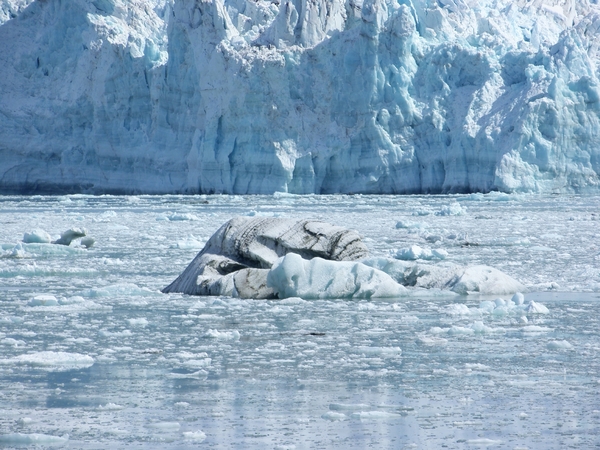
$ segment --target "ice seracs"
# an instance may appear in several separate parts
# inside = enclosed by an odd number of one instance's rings
[[[572,192],[598,191],[600,184],[600,77],[600,5],[594,0],[462,0],[293,0],[124,0],[51,2],[24,0],[0,1],[0,41],[12,44],[0,47],[0,192],[183,193],[269,194],[276,191],[296,193],[431,193],[483,191]]]
[[[247,298],[277,298],[300,297],[305,299],[328,298],[362,298],[403,296],[409,293],[405,286],[428,289],[434,288],[452,291],[459,294],[479,293],[484,294],[506,294],[524,290],[522,284],[498,270],[487,266],[462,267],[455,264],[422,265],[388,258],[368,257],[368,249],[355,231],[317,221],[253,217],[236,217],[223,225],[209,240],[203,249],[176,280],[162,290],[166,293],[177,292],[194,295],[222,295]]]

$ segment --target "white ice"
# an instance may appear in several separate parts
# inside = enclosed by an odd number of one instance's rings
[[[307,299],[326,298],[354,298],[395,297],[406,295],[406,288],[398,284],[387,274],[379,270],[367,266],[359,262],[345,261],[329,261],[318,257],[307,261],[295,253],[289,253],[277,261],[269,272],[267,278],[267,284],[278,294],[279,298],[298,297]]]
[[[442,1],[350,0],[281,1],[251,0],[179,1],[74,0],[62,3],[4,0],[0,2],[0,41],[12,44],[0,47],[0,192],[174,193],[438,193],[500,190],[504,192],[596,192],[600,185],[599,136],[600,5],[594,0],[524,0]],[[196,221],[189,211],[167,217],[165,210],[160,217]],[[461,214],[457,204],[437,210],[438,214]]]

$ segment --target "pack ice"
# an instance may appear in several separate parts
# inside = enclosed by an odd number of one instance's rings
[[[596,0],[98,0],[49,1],[0,0],[0,41],[11,45],[0,45],[0,192],[227,193],[350,193],[430,193],[501,190],[546,192],[597,191],[600,180],[600,90],[598,85],[600,8]]]
[[[475,292],[486,294],[506,294],[524,290],[524,286],[504,273],[487,266],[462,267],[452,264],[426,266],[385,258],[368,258],[368,249],[355,231],[317,221],[274,218],[236,217],[224,224],[209,240],[204,247],[179,277],[162,291],[166,293],[177,292],[193,295],[222,295],[246,298],[279,298],[300,297],[304,299],[395,297],[409,295],[408,287],[445,289],[460,294]]]

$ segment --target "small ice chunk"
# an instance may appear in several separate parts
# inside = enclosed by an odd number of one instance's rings
[[[521,331],[525,333],[530,333],[532,334],[537,333],[541,333],[552,332],[553,330],[552,328],[534,325],[527,325],[522,328]]]
[[[431,336],[421,335],[417,340],[418,343],[423,345],[430,346],[446,345],[449,341],[447,339],[435,336]]]
[[[196,215],[189,213],[173,213],[169,215],[168,214],[167,219],[170,221],[196,221],[200,220]]]
[[[26,344],[26,342],[22,340],[18,340],[13,338],[2,338],[4,339],[0,339],[0,341],[1,345],[6,345],[14,347],[24,347]],[[0,338],[3,336],[0,333]]]
[[[479,305],[479,309],[483,311],[488,313],[492,313],[494,310],[496,306],[494,302],[488,301],[481,301]]]
[[[550,341],[547,345],[548,348],[554,350],[568,350],[573,348],[573,345],[569,343],[569,342],[565,340],[560,340],[562,341]]]
[[[41,229],[36,229],[28,233],[24,233],[23,240],[24,243],[51,243],[51,236],[45,231]]]
[[[321,418],[332,421],[342,421],[347,419],[348,418],[345,414],[332,411],[329,411],[321,416]]]
[[[123,410],[124,408],[123,406],[113,403],[108,403],[105,405],[99,405],[97,409],[101,411],[114,411]]]
[[[53,372],[81,369],[91,367],[94,363],[94,359],[88,355],[76,353],[45,351],[41,351],[17,356],[9,359],[0,359],[0,365],[9,364],[18,364],[34,366]]]
[[[435,213],[436,216],[458,216],[466,214],[466,208],[462,207],[457,201],[448,205],[443,206],[440,210]]]
[[[206,435],[203,431],[197,430],[199,431],[191,431],[183,432],[183,435],[186,440],[197,442],[202,442],[206,439]]]
[[[464,327],[458,326],[454,325],[456,326],[452,326],[448,331],[448,334],[453,335],[467,335],[472,334],[475,332],[472,328],[468,327]]]
[[[206,243],[201,240],[196,239],[193,235],[190,235],[187,239],[181,240],[177,242],[176,246],[178,249],[185,250],[191,250],[202,249],[202,248],[205,244]]]
[[[544,304],[533,302],[535,301],[531,300],[530,301],[526,308],[526,312],[529,314],[548,314],[549,312],[548,308],[543,305]]]
[[[408,261],[421,259],[422,260],[444,259],[449,255],[446,251],[441,249],[437,249],[431,250],[432,249],[422,248],[417,245],[412,245],[410,247],[398,250],[394,256],[396,259]]]
[[[474,292],[482,294],[511,294],[525,290],[524,286],[518,281],[506,274],[492,267],[482,265],[472,266],[467,268],[451,290],[462,295]]]
[[[148,320],[145,318],[131,318],[126,320],[128,322],[130,326],[135,327],[144,327],[148,325]]]
[[[401,220],[396,223],[396,229],[424,229],[428,227],[428,224],[424,222],[413,222],[406,220]]]
[[[81,245],[87,248],[91,248],[95,243],[95,239],[91,237],[85,237],[81,239]]]
[[[190,369],[200,369],[209,368],[211,365],[212,359],[210,358],[205,358],[203,359],[191,359],[186,361],[181,365],[184,367]]]
[[[25,258],[26,254],[25,248],[23,247],[22,243],[18,243],[11,251],[9,254],[10,257],[15,258]]]
[[[363,346],[356,348],[359,352],[365,355],[376,355],[382,358],[392,358],[401,355],[402,351],[399,347],[374,347]]]
[[[509,314],[509,312],[510,312],[508,307],[503,305],[498,305],[500,306],[496,306],[492,312],[492,315],[497,316],[505,316]]]
[[[174,406],[178,408],[186,408],[190,406],[190,403],[181,401],[183,402],[178,402],[174,403]]]
[[[213,329],[209,329],[205,335],[206,337],[213,338],[219,340],[240,340],[240,335],[239,331],[235,330],[231,331],[220,331]]]
[[[425,239],[426,241],[433,244],[437,242],[439,242],[443,240],[443,238],[441,235],[437,234],[430,234],[425,237]]]
[[[38,295],[29,301],[28,305],[31,306],[56,306],[58,305],[58,301],[55,296],[47,294],[42,294],[44,295]]]
[[[486,438],[479,438],[475,439],[470,439],[465,442],[469,445],[486,447],[489,446],[495,446],[499,445],[503,443],[503,441],[499,440],[494,440]]]
[[[329,409],[333,411],[359,411],[367,409],[370,409],[370,406],[366,404],[349,404],[337,403],[333,403],[329,405]]]
[[[511,300],[517,305],[522,305],[524,302],[524,296],[522,293],[518,292],[514,294]]]
[[[446,250],[440,249],[432,249],[432,254],[434,259],[444,259],[448,256],[448,252]]]
[[[52,243],[56,244],[69,246],[73,240],[86,236],[87,233],[85,229],[79,228],[72,228],[67,230],[61,234],[61,237],[57,240]]]
[[[67,434],[63,436],[56,436],[37,433],[28,434],[20,433],[13,433],[9,434],[0,435],[0,444],[15,446],[31,445],[40,446],[53,446],[65,444],[69,440],[69,435]]]
[[[153,291],[147,288],[141,288],[132,283],[117,283],[119,284],[110,285],[100,288],[94,288],[83,291],[82,295],[86,297],[96,298],[101,297],[128,296],[147,296],[156,294],[156,291]]]
[[[502,333],[504,331],[500,328],[493,328],[486,325],[481,321],[475,321],[471,326],[471,328],[475,333],[482,334]]]
[[[449,304],[445,309],[446,314],[451,315],[469,315],[473,313],[471,311],[466,304]]]

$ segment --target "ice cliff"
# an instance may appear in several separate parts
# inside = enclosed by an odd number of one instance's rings
[[[298,193],[430,193],[476,191],[597,192],[600,182],[600,6],[597,0],[212,0],[0,0],[0,193],[63,192],[167,193],[174,192],[271,193],[275,191]]]

